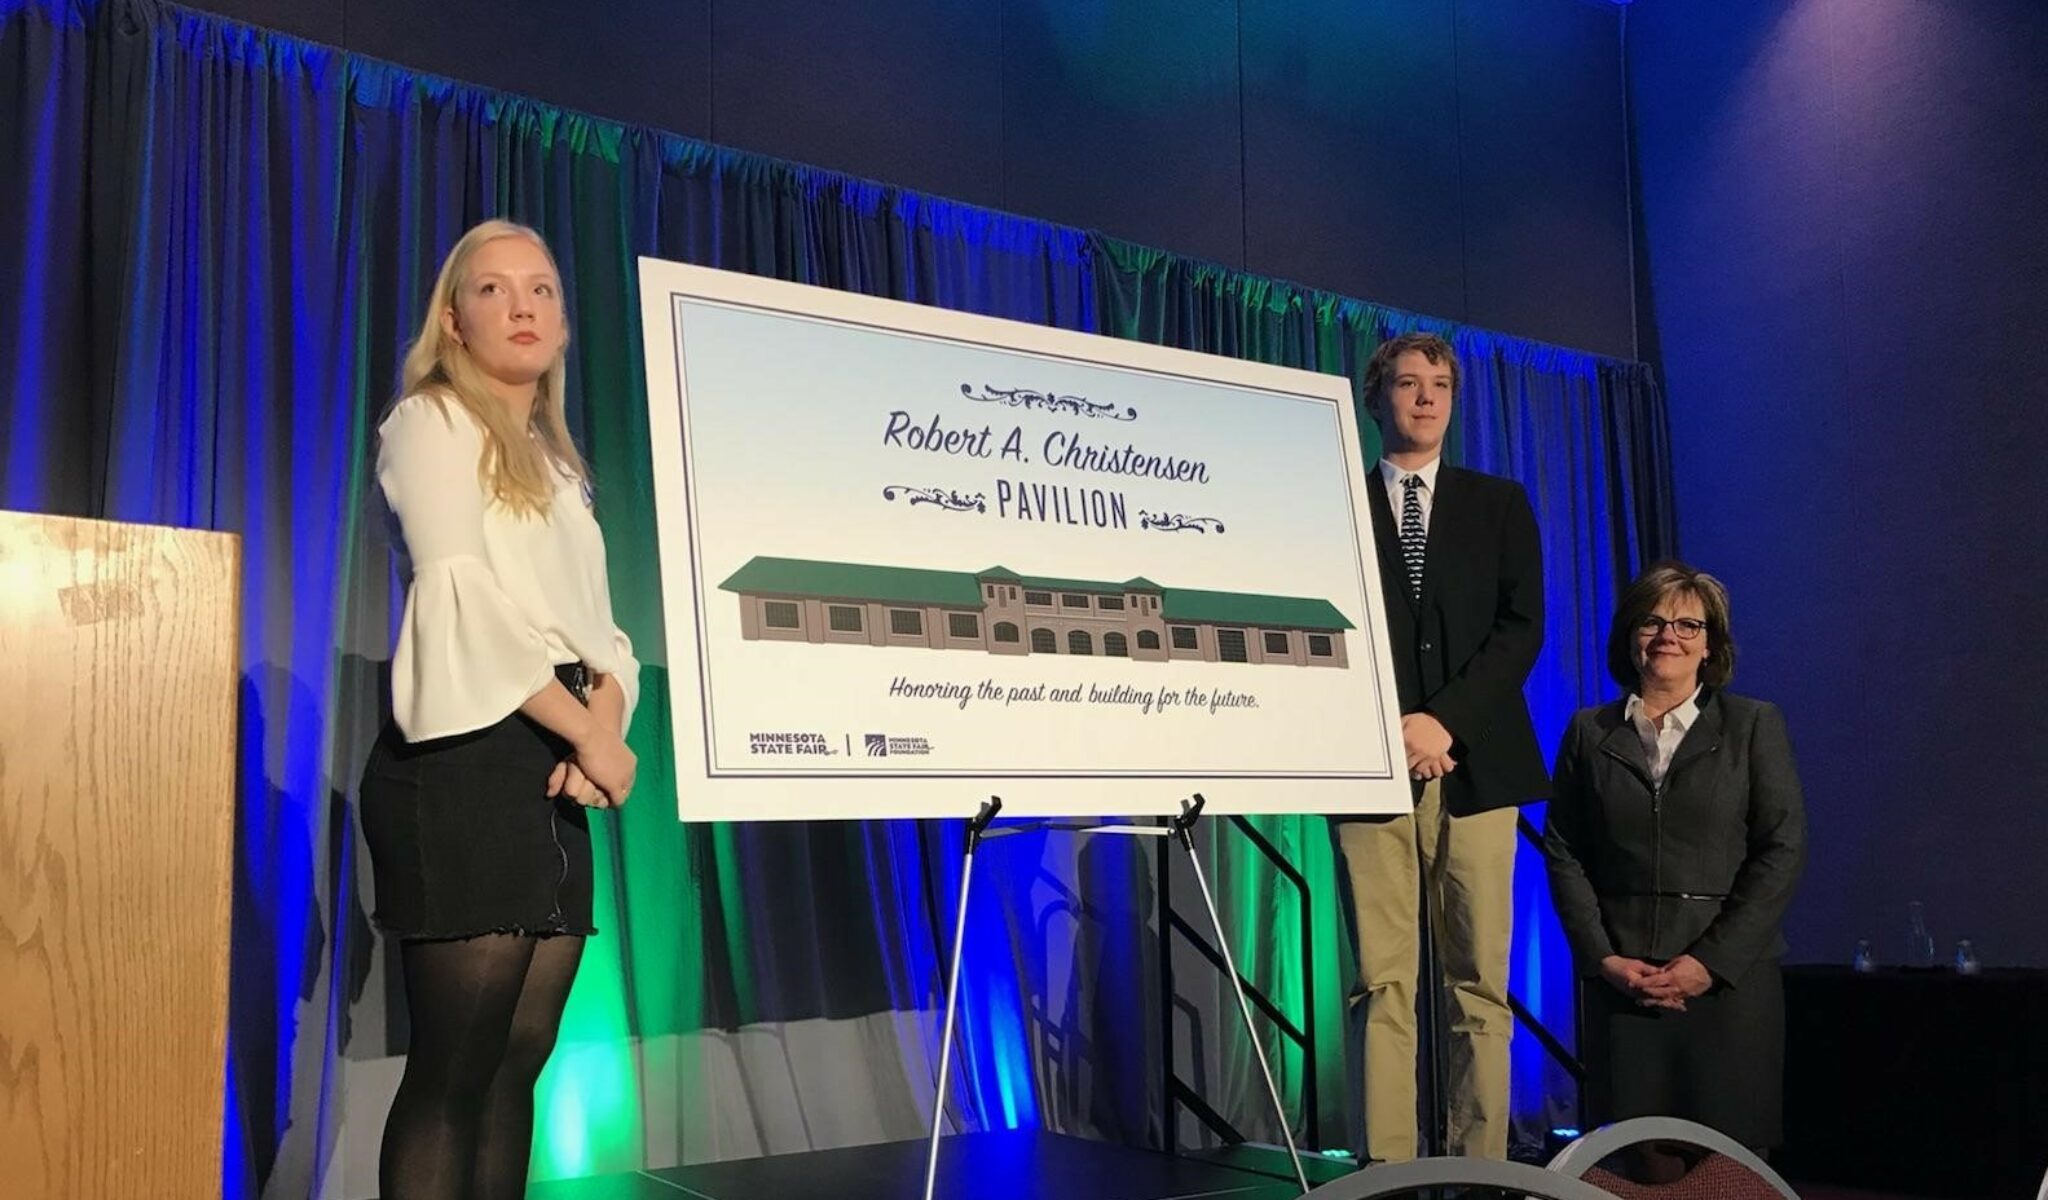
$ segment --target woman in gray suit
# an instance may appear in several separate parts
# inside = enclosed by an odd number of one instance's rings
[[[1640,1115],[1675,1116],[1704,1123],[1759,1151],[1780,1143],[1784,1025],[1780,961],[1785,950],[1780,924],[1804,864],[1804,817],[1801,791],[1782,713],[1773,705],[1725,691],[1735,660],[1726,589],[1716,578],[1680,563],[1662,563],[1632,581],[1620,601],[1608,642],[1609,669],[1627,698],[1576,713],[1560,746],[1544,842],[1553,897],[1585,986],[1583,1046],[1589,1115],[1600,1123]]]

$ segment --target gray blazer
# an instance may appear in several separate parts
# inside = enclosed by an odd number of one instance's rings
[[[1699,716],[1682,741],[1661,786],[1653,787],[1644,749],[1620,702],[1580,710],[1566,731],[1557,759],[1544,843],[1554,901],[1580,971],[1591,975],[1603,958],[1614,953],[1660,963],[1689,952],[1723,985],[1735,985],[1758,961],[1781,958],[1786,949],[1780,925],[1804,865],[1805,827],[1802,794],[1783,716],[1773,704],[1710,689],[1702,694]]]

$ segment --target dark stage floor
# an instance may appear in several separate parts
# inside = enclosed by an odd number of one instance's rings
[[[942,1145],[939,1200],[1290,1200],[1299,1194],[1280,1151],[1254,1147],[1188,1153],[1177,1157],[1061,1135],[1029,1130],[952,1136]],[[533,1200],[920,1200],[926,1143],[919,1140],[535,1184],[527,1194]],[[1903,1196],[1793,1181],[1795,1189],[1808,1200],[1911,1200]],[[1304,1159],[1312,1186],[1340,1177],[1355,1169],[1349,1160]]]
[[[945,1139],[941,1146],[938,1198],[949,1200],[1287,1200],[1298,1195],[1282,1153],[1252,1147],[1172,1156],[1038,1131],[963,1134]],[[631,1174],[533,1185],[530,1200],[921,1200],[926,1145],[920,1140],[646,1171]],[[1353,1169],[1348,1161],[1307,1161],[1312,1185],[1338,1177]]]

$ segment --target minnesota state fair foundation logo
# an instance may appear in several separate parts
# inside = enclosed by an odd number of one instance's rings
[[[753,732],[748,735],[750,755],[800,755],[827,756],[838,753],[822,733],[805,733]]]
[[[929,756],[932,751],[929,741],[922,737],[894,737],[879,733],[868,733],[863,736],[864,750],[869,757],[912,756]]]

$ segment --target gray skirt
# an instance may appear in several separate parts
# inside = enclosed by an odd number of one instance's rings
[[[1766,1149],[1782,1144],[1784,1052],[1784,1003],[1780,961],[1769,958],[1754,965],[1733,987],[1717,984],[1702,996],[1689,999],[1684,1013],[1642,1008],[1597,977],[1584,980],[1584,1046],[1588,1119],[1598,1124],[1644,1115],[1674,1116],[1704,1124],[1751,1148]]]

